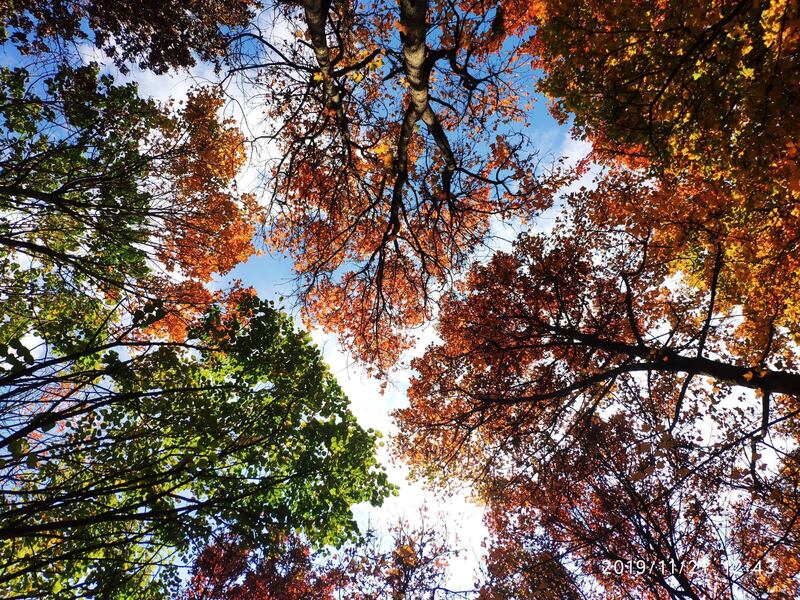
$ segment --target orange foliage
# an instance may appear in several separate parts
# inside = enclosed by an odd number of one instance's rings
[[[524,137],[499,131],[525,119],[520,103],[527,92],[518,82],[515,61],[495,61],[485,52],[489,38],[500,43],[509,36],[493,25],[496,5],[489,2],[465,3],[459,8],[438,2],[402,4],[398,22],[394,5],[330,5],[309,1],[302,12],[285,7],[286,24],[302,41],[287,46],[279,57],[268,47],[258,63],[276,65],[263,69],[254,83],[268,86],[266,113],[280,124],[274,139],[281,153],[272,170],[276,211],[267,238],[273,247],[292,256],[302,284],[305,318],[339,335],[351,352],[379,372],[385,372],[413,341],[407,331],[431,317],[436,299],[488,237],[493,219],[517,217],[526,220],[551,205],[554,192],[574,175],[558,165],[544,170]],[[514,6],[512,29],[522,28],[524,2]],[[337,36],[325,36],[322,21],[336,27]]]
[[[159,256],[169,270],[178,267],[183,275],[197,281],[208,282],[214,273],[224,274],[254,253],[252,242],[256,223],[261,219],[261,210],[252,195],[232,192],[228,189],[246,159],[242,133],[227,120],[220,123],[217,119],[217,114],[223,103],[223,99],[208,90],[200,90],[190,94],[180,117],[179,129],[186,137],[176,158],[168,163],[168,172],[173,178],[175,197],[171,199],[171,213],[166,218],[167,229]]]
[[[800,311],[796,291],[800,285],[800,223],[797,140],[800,135],[800,85],[798,34],[800,11],[796,2],[773,1],[691,4],[667,1],[654,4],[550,0],[528,49],[546,74],[539,88],[556,99],[555,112],[561,119],[574,114],[575,133],[594,143],[593,158],[607,167],[594,191],[575,195],[572,205],[585,209],[598,228],[619,224],[636,236],[652,235],[652,248],[665,260],[675,259],[674,268],[695,285],[707,285],[713,262],[705,259],[721,246],[725,256],[719,275],[718,306],[729,311],[741,305],[745,319],[739,329],[740,349],[760,347],[780,330],[791,343],[800,342]]]
[[[180,341],[185,338],[188,326],[214,302],[227,302],[241,292],[236,284],[227,292],[212,292],[206,287],[214,276],[224,275],[255,253],[253,242],[256,225],[264,221],[264,211],[253,195],[240,193],[236,190],[235,179],[246,159],[243,135],[230,119],[221,121],[218,114],[224,101],[213,89],[199,89],[189,94],[185,105],[176,117],[165,122],[163,129],[165,162],[159,166],[156,196],[160,204],[152,211],[157,218],[153,228],[153,244],[156,248],[155,258],[162,263],[167,272],[143,282],[145,297],[159,298],[164,302],[165,316],[148,327],[148,332],[157,336]],[[140,308],[141,302],[135,302],[132,309]]]
[[[581,597],[580,592],[598,585],[609,592],[659,599],[668,585],[696,597],[711,597],[729,584],[730,562],[735,561],[745,589],[794,594],[798,563],[792,559],[800,547],[796,438],[798,359],[783,335],[742,343],[740,316],[724,303],[717,304],[723,283],[719,278],[724,248],[705,258],[706,281],[669,280],[681,258],[671,258],[649,231],[638,238],[623,230],[599,231],[590,217],[561,224],[550,235],[522,236],[513,254],[497,253],[487,264],[474,266],[459,290],[441,301],[437,342],[412,364],[417,371],[409,392],[410,407],[396,412],[401,431],[396,450],[422,474],[442,481],[454,477],[471,482],[490,509],[488,521],[492,535],[491,582],[484,597]],[[644,571],[612,571],[617,561],[643,561]],[[683,579],[670,572],[670,561],[692,567]]]

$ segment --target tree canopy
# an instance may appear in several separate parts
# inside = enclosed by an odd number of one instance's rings
[[[519,82],[515,54],[492,55],[485,48],[496,42],[491,7],[481,3],[411,1],[395,3],[315,2],[282,3],[275,9],[280,28],[288,29],[294,41],[275,40],[258,27],[235,36],[228,58],[262,102],[273,126],[267,136],[279,152],[265,167],[273,213],[267,237],[272,246],[294,257],[306,319],[338,334],[353,354],[379,372],[386,371],[412,342],[406,330],[432,318],[433,301],[467,263],[474,249],[488,238],[493,218],[527,217],[551,205],[554,192],[571,177],[569,170],[538,155],[523,131],[512,132],[509,125],[525,120],[526,92]]]
[[[180,589],[179,570],[222,530],[260,548],[274,547],[287,531],[302,534],[315,545],[340,544],[357,533],[350,506],[363,502],[378,504],[393,490],[375,457],[378,433],[359,427],[342,391],[307,335],[280,309],[239,284],[216,290],[209,285],[255,252],[253,234],[264,213],[251,195],[237,191],[236,177],[245,160],[244,136],[233,122],[220,116],[223,100],[217,87],[195,87],[183,102],[162,104],[141,97],[135,84],[120,84],[96,63],[85,63],[70,45],[87,38],[107,50],[121,68],[128,59],[157,71],[191,63],[194,51],[204,58],[206,49],[191,32],[173,48],[160,46],[175,25],[159,18],[162,9],[177,23],[189,14],[175,6],[127,16],[119,6],[28,4],[3,17],[9,61],[2,68],[2,157],[0,161],[0,362],[0,472],[3,494],[0,509],[0,586],[9,598],[164,597]],[[196,25],[200,37],[242,18],[236,11],[214,18],[224,7],[197,6],[208,11]]]
[[[307,544],[297,537],[286,537],[278,549],[262,554],[255,552],[239,539],[227,536],[216,541],[200,554],[184,596],[188,600],[234,599],[239,600],[335,600],[346,597],[355,600],[423,598],[454,599],[471,597],[474,591],[450,589],[447,584],[449,561],[458,556],[459,550],[454,548],[445,527],[432,525],[427,514],[423,511],[416,526],[402,519],[389,526],[389,536],[384,537],[374,529],[368,529],[355,542],[342,547],[336,553],[323,556],[312,554]]]
[[[800,153],[800,5],[792,0],[615,2],[583,0],[308,0],[117,3],[79,2],[7,2],[3,14],[0,122],[0,420],[3,490],[0,581],[17,597],[180,593],[193,597],[407,598],[447,594],[443,558],[451,552],[436,535],[399,528],[389,551],[355,535],[351,504],[379,501],[392,490],[375,459],[376,433],[360,428],[316,350],[285,314],[243,284],[219,282],[263,243],[294,261],[299,311],[305,325],[333,332],[356,361],[387,382],[424,325],[435,325],[436,339],[414,361],[407,406],[396,410],[395,454],[419,477],[440,488],[467,484],[487,510],[488,556],[479,589],[456,593],[479,598],[794,598],[800,593],[800,484],[798,463],[800,380]],[[117,79],[134,65],[158,74],[199,63],[212,66],[221,85],[198,85],[182,100],[158,104]],[[578,162],[545,152],[537,102],[592,150]],[[348,541],[347,565],[327,562],[318,546]],[[262,175],[255,189],[240,190],[236,179],[246,162]],[[496,231],[510,225],[524,231],[509,245],[498,248]],[[246,105],[242,123],[223,115],[228,102]],[[195,564],[190,582],[174,580],[179,562]],[[102,66],[86,58],[88,45],[109,59]],[[536,222],[543,212],[558,216],[549,228]]]
[[[286,530],[304,531],[315,543],[339,543],[356,531],[349,506],[361,502],[379,503],[391,489],[374,456],[377,435],[358,426],[337,383],[328,372],[306,334],[296,331],[290,318],[249,294],[243,294],[238,303],[228,307],[212,306],[181,343],[132,338],[97,340],[97,345],[72,354],[36,362],[4,378],[3,465],[4,496],[0,522],[4,568],[0,578],[15,595],[25,596],[48,589],[55,595],[125,597],[126,591],[150,588],[158,594],[177,584],[173,555],[194,552],[216,531],[223,530],[268,547]]]

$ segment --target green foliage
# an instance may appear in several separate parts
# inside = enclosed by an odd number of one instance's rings
[[[96,376],[75,372],[61,381],[57,407],[38,419],[38,429],[4,444],[2,474],[5,493],[0,514],[0,583],[23,597],[46,597],[84,594],[124,599],[127,587],[159,594],[176,583],[174,566],[206,542],[214,531],[224,528],[252,545],[268,546],[286,529],[302,531],[315,544],[341,543],[357,530],[350,511],[351,504],[367,501],[378,505],[392,489],[375,458],[376,433],[361,428],[347,407],[347,399],[305,333],[294,330],[291,319],[268,303],[246,295],[235,311],[212,307],[186,344],[153,344],[146,348],[128,349],[126,359],[114,352],[92,354]],[[45,403],[46,385],[28,393],[29,399]]]
[[[145,189],[145,178],[152,167],[147,144],[154,131],[165,123],[165,117],[151,101],[139,99],[134,85],[115,86],[109,76],[100,76],[96,65],[74,68],[64,66],[42,81],[21,67],[0,69],[0,94],[9,99],[0,108],[0,145],[3,149],[0,171],[0,288],[3,299],[0,341],[32,334],[44,339],[60,350],[67,350],[80,338],[93,335],[108,320],[111,309],[120,302],[119,290],[140,290],[150,272],[148,247],[151,231],[148,221],[157,207],[151,192]]]

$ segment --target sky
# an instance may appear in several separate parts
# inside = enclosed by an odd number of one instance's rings
[[[382,433],[385,444],[379,450],[379,458],[386,467],[392,482],[399,487],[399,493],[377,509],[366,505],[355,507],[354,514],[361,527],[373,526],[381,529],[401,518],[416,522],[420,508],[426,508],[431,520],[444,525],[455,547],[461,549],[460,558],[451,561],[449,586],[453,589],[468,589],[472,587],[485,549],[482,543],[487,534],[482,518],[484,510],[471,499],[468,489],[461,489],[447,496],[408,480],[408,467],[391,460],[389,439],[396,430],[390,416],[391,411],[406,405],[406,393],[412,373],[407,367],[394,372],[385,391],[381,392],[381,383],[371,377],[344,352],[336,339],[320,330],[311,330],[312,336],[350,401],[352,410],[363,427],[376,429]],[[242,284],[255,288],[261,298],[276,300],[284,296],[284,304],[296,317],[297,311],[292,309],[293,273],[291,259],[265,249],[215,282],[220,288],[233,280],[241,280]],[[219,79],[212,67],[201,63],[187,73],[159,75],[133,67],[123,76],[93,47],[86,45],[80,49],[85,62],[97,61],[119,81],[136,81],[141,94],[162,101],[183,99],[192,86]],[[564,157],[572,164],[588,153],[588,143],[570,138],[568,126],[559,126],[549,114],[542,97],[538,97],[527,132],[543,156]],[[523,228],[518,222],[494,222],[492,228],[491,250],[509,249],[512,241]],[[237,178],[240,191],[255,191],[260,181],[256,160]],[[419,343],[404,359],[420,354],[427,344],[435,339],[435,323],[419,331]],[[526,227],[541,231],[549,229],[558,207],[541,215]],[[246,111],[257,111],[258,107],[248,106],[243,113],[236,97],[229,113],[235,120],[248,117]],[[580,186],[590,178],[590,174],[574,186]]]

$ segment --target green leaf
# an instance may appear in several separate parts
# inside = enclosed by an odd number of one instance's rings
[[[27,441],[23,438],[17,438],[9,443],[8,448],[14,458],[17,459],[21,458],[29,449],[29,445]]]

